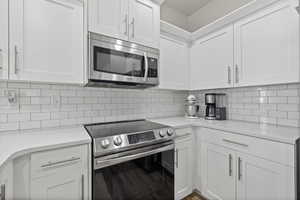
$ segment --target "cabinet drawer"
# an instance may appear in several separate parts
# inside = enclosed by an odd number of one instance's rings
[[[282,143],[278,142],[275,142],[268,140],[231,133],[212,129],[203,128],[203,141],[214,144],[219,145],[233,149],[237,151],[249,154],[286,165],[290,166],[294,166],[294,146],[292,145]]]
[[[83,159],[83,155],[82,150],[83,150],[83,146],[77,146],[75,147],[74,147],[59,149],[54,150],[35,153],[34,152],[31,156],[31,175],[33,178],[43,176],[50,174],[54,172],[59,168],[59,169],[75,165],[81,165]]]
[[[174,130],[176,131],[176,137],[179,138],[177,137],[187,136],[192,134],[192,128],[182,128]]]

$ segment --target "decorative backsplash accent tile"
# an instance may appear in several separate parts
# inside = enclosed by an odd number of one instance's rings
[[[47,127],[54,127],[79,124],[103,122],[108,121],[125,120],[147,118],[158,117],[181,116],[184,114],[184,100],[187,95],[186,91],[176,91],[153,89],[141,90],[121,89],[99,88],[88,88],[77,86],[50,84],[23,83],[15,82],[0,82],[0,131],[28,129]],[[17,103],[8,103],[7,92],[12,91],[17,93]]]
[[[281,84],[283,85],[278,85],[258,87],[230,88],[232,89],[203,90],[199,91],[191,91],[190,94],[194,94],[198,97],[200,104],[202,115],[204,115],[205,105],[204,94],[212,92],[219,93],[226,93],[227,115],[228,119],[254,122],[288,126],[296,127],[300,127],[300,84]]]

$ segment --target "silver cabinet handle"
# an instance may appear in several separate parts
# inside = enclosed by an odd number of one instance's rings
[[[55,162],[51,162],[51,161],[46,164],[42,165],[41,164],[41,168],[53,167],[53,166],[57,165],[61,165],[66,163],[73,162],[81,159],[78,157],[72,157],[71,159],[63,160]]]
[[[241,143],[234,141],[226,139],[223,139],[223,142],[229,143],[241,146],[245,147],[249,147],[247,146],[249,145]]]
[[[238,65],[235,65],[235,79],[236,83],[239,83],[239,70]]]
[[[176,149],[175,152],[175,158],[176,162],[175,163],[177,169],[178,167],[178,149]]]
[[[135,36],[135,18],[132,18],[132,23],[131,21],[132,29],[132,35],[131,35],[133,39]]]
[[[6,191],[5,184],[2,184],[0,187],[0,200],[6,200],[6,197],[5,194],[6,196],[5,192],[6,193],[5,189]]]
[[[84,200],[84,174],[82,174],[81,179],[81,196],[82,198],[80,199]]]
[[[0,47],[0,54],[2,63],[1,61],[0,65],[1,63],[0,68],[1,71],[3,68],[3,60],[2,55],[3,57],[2,53],[3,51]]]
[[[125,30],[124,35],[126,35],[127,37],[128,33],[128,16],[126,13],[124,21],[125,26]]]
[[[16,45],[14,48],[15,60],[13,61],[15,61],[14,65],[15,63],[14,73],[17,74],[18,72],[18,55],[19,57],[18,53],[19,55],[18,48]]]
[[[233,155],[229,154],[229,176],[232,176],[232,156]]]
[[[228,73],[228,84],[231,84],[231,67],[229,65],[227,69],[228,71],[227,70]]]
[[[148,77],[148,72],[149,68],[148,61],[147,53],[145,51],[144,53],[144,57],[145,67],[144,82],[146,82]]]
[[[238,159],[238,180],[240,181],[242,178],[242,174],[241,170],[243,169],[241,169],[242,161],[240,157]]]

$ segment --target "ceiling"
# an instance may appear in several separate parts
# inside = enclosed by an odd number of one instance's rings
[[[188,16],[192,15],[193,14],[197,11],[202,7],[206,5],[209,2],[213,0],[165,0],[163,4],[166,6],[173,8],[179,11]]]

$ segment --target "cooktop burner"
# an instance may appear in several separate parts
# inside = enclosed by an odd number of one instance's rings
[[[107,154],[114,153],[125,150],[157,143],[172,140],[175,134],[175,132],[171,127],[164,125],[145,120],[135,120],[133,121],[125,121],[104,123],[92,124],[85,125],[85,127],[88,132],[93,140],[93,150],[94,156],[97,156]]]

